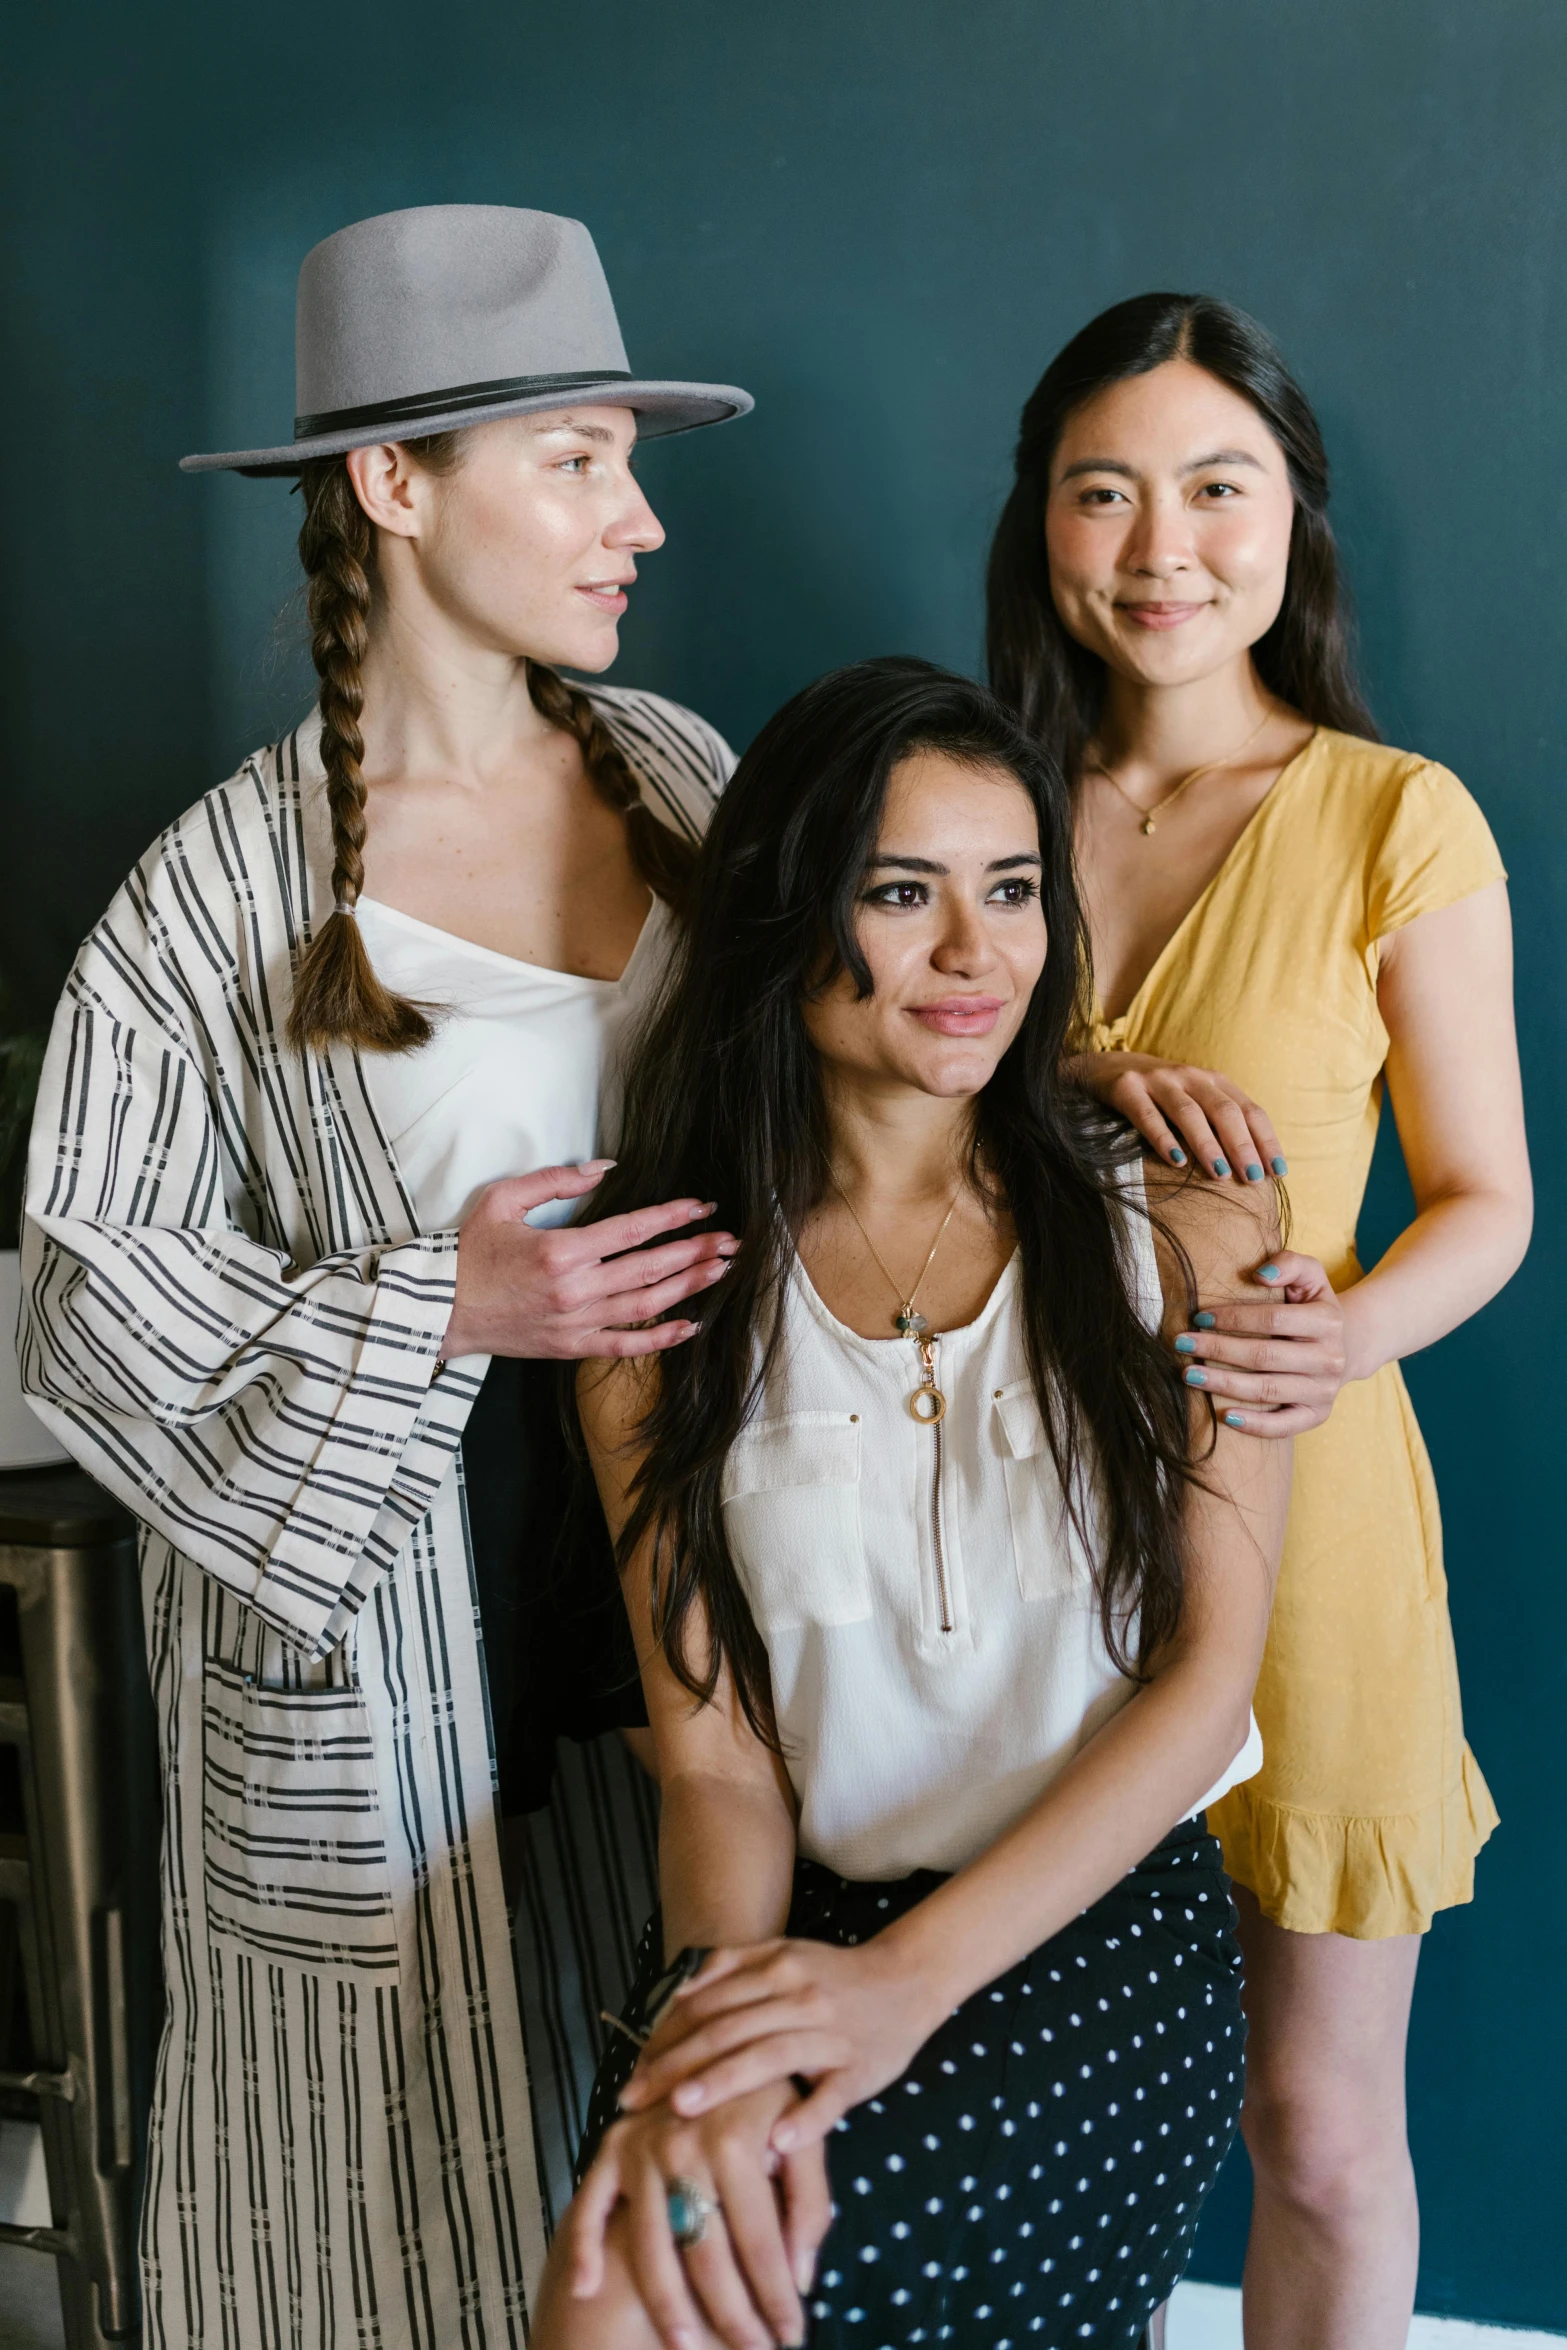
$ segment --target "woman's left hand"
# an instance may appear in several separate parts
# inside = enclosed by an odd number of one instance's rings
[[[1344,1310],[1320,1261],[1282,1249],[1273,1254],[1253,1277],[1264,1295],[1256,1304],[1227,1302],[1203,1308],[1174,1343],[1187,1384],[1208,1394],[1226,1426],[1260,1438],[1292,1437],[1324,1422],[1349,1375]]]
[[[693,2116],[769,2082],[791,2080],[811,2082],[812,2093],[776,2126],[771,2141],[778,2153],[790,2152],[825,2136],[845,2113],[900,2076],[945,2012],[900,1971],[882,1941],[847,1949],[803,1939],[781,1939],[744,1948],[714,1951],[698,1975],[675,1996],[650,2038],[620,2102],[633,2113],[665,2097],[678,2115]]]

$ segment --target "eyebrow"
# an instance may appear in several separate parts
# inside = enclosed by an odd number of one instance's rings
[[[616,437],[610,429],[574,420],[570,417],[534,427],[537,437],[549,437],[553,435],[570,435],[612,445]]]
[[[937,877],[950,876],[950,867],[933,860],[893,853],[871,857],[866,870],[889,868]],[[1042,858],[1037,852],[1020,852],[988,862],[984,870],[992,873],[1025,866],[1042,869]]]
[[[1222,450],[1204,455],[1182,466],[1179,470],[1183,477],[1218,466],[1242,466],[1261,471],[1265,470],[1258,459],[1244,450]],[[1137,469],[1121,461],[1107,458],[1085,458],[1065,468],[1059,480],[1063,483],[1089,473],[1106,473],[1130,480],[1142,479]]]

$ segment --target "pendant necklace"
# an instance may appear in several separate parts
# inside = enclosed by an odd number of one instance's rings
[[[1195,768],[1182,778],[1150,809],[1144,809],[1124,787],[1110,769],[1098,760],[1090,762],[1090,771],[1100,774],[1141,819],[1140,830],[1145,837],[1153,835],[1157,829],[1154,819],[1164,813],[1195,781],[1221,768],[1237,763],[1257,739],[1274,713],[1271,702],[1258,725],[1237,749],[1221,758]]]
[[[932,1243],[917,1280],[906,1296],[876,1247],[837,1176],[829,1169],[830,1178],[859,1230],[871,1254],[901,1302],[892,1324],[899,1334],[911,1339],[920,1355],[920,1385],[907,1400],[910,1415],[923,1425],[935,1426],[945,1417],[948,1401],[935,1382],[933,1348],[928,1319],[917,1311],[916,1298],[956,1209],[962,1189],[960,1182]]]

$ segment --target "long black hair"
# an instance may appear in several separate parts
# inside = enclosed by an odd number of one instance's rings
[[[846,969],[863,999],[873,984],[856,936],[856,913],[893,769],[920,748],[1017,779],[1038,816],[1048,956],[1017,1035],[975,1104],[972,1175],[986,1198],[1009,1211],[1017,1234],[1028,1361],[1064,1492],[1076,1496],[1091,1474],[1100,1519],[1099,1590],[1106,1636],[1122,1669],[1135,1670],[1177,1627],[1184,1592],[1180,1490],[1191,1474],[1186,1396],[1128,1297],[1128,1211],[1117,1170],[1127,1135],[1058,1074],[1088,961],[1073,876],[1068,795],[1059,769],[984,687],[912,658],[885,658],[835,672],[799,693],[762,728],[721,799],[698,868],[689,924],[663,997],[628,1069],[620,1162],[591,1199],[593,1221],[652,1198],[707,1197],[742,1242],[725,1280],[679,1310],[702,1325],[694,1339],[659,1357],[642,1434],[647,1450],[619,1548],[623,1568],[649,1531],[654,1534],[654,1623],[673,1671],[694,1696],[710,1697],[726,1660],[751,1727],[773,1738],[766,1657],[726,1546],[720,1490],[725,1460],[760,1392],[795,1233],[828,1184],[830,1135],[817,1058],[801,1015],[806,1000]],[[701,1601],[712,1644],[693,1654],[691,1615]],[[1126,1646],[1135,1613],[1135,1660]]]
[[[1327,517],[1330,469],[1313,409],[1266,331],[1246,313],[1213,297],[1151,292],[1114,305],[1085,326],[1052,361],[1023,409],[1015,457],[1015,481],[992,542],[987,575],[987,654],[991,685],[1035,738],[1051,745],[1073,780],[1101,715],[1105,663],[1071,636],[1055,609],[1043,530],[1050,471],[1066,422],[1073,412],[1109,386],[1181,357],[1188,360],[1246,399],[1262,418],[1284,454],[1295,500],[1287,578],[1280,614],[1251,652],[1263,685],[1314,723],[1377,741],[1377,730],[1356,680],[1335,542]]]

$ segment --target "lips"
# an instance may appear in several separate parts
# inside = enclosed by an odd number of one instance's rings
[[[1208,608],[1206,601],[1190,602],[1167,602],[1123,603],[1117,607],[1134,625],[1151,630],[1168,630],[1181,626]]]
[[[1004,1007],[1003,999],[986,996],[963,995],[942,999],[926,1005],[908,1007],[912,1016],[931,1032],[954,1037],[983,1037],[992,1031]]]
[[[596,609],[619,616],[627,609],[628,599],[625,589],[633,582],[629,578],[624,582],[606,581],[579,584],[575,592]]]

